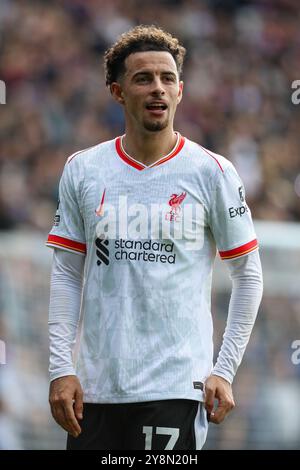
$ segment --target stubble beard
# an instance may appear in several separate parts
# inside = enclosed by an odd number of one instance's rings
[[[145,120],[143,124],[144,124],[144,128],[149,131],[154,132],[160,131],[164,129],[168,126],[168,119],[167,119],[162,122],[163,121],[147,121]]]

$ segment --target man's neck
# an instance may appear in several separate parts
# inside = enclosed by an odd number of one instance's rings
[[[146,166],[150,166],[164,156],[169,154],[176,145],[177,135],[173,129],[165,129],[159,132],[133,133],[127,130],[122,142],[124,149],[128,155]]]

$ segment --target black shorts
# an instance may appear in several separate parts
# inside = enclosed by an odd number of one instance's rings
[[[201,449],[206,438],[208,424],[203,403],[197,401],[181,399],[133,403],[111,404],[96,404],[84,403],[83,419],[80,423],[82,431],[78,438],[68,435],[67,444],[67,450],[191,450]]]

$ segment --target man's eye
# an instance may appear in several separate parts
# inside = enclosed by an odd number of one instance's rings
[[[166,76],[165,79],[165,80],[170,82],[174,82],[174,77],[170,76]]]
[[[141,76],[143,77],[139,77],[135,80],[137,80],[137,82],[145,82],[149,80],[149,78],[145,76]]]

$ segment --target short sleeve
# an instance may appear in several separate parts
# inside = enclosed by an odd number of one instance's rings
[[[240,178],[232,164],[230,164],[224,171],[220,172],[220,177],[217,185],[212,194],[210,212],[210,227],[217,247],[220,255],[221,259],[233,259],[250,253],[258,248],[258,243],[253,224],[250,210],[246,203],[244,186]]]
[[[59,185],[59,198],[53,226],[49,234],[46,245],[50,247],[63,249],[81,254],[86,254],[86,245],[84,225],[80,209],[76,192],[76,179],[72,173],[71,164],[68,160],[65,166]]]

